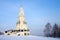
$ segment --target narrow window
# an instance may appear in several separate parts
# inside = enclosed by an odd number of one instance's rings
[[[26,35],[26,33],[23,34]]]

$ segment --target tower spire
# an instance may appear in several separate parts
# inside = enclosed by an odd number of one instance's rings
[[[20,7],[20,11],[19,16],[24,16],[24,12],[22,4]]]

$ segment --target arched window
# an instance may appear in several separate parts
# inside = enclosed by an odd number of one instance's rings
[[[23,30],[26,31],[28,30]]]
[[[26,33],[23,34],[26,35]]]

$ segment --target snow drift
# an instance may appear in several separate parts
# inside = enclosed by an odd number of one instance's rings
[[[60,38],[52,38],[48,37],[36,36],[8,36],[0,35],[0,40],[60,40]]]

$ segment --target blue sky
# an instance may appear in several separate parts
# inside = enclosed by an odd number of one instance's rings
[[[18,17],[20,9],[20,5],[23,5],[25,17],[26,17],[26,21],[29,28],[31,32],[31,34],[37,35],[41,35],[43,32],[42,31],[44,30],[44,26],[45,26],[47,22],[50,22],[52,26],[55,22],[56,23],[60,24],[60,0],[0,0],[0,31],[4,31],[10,29],[15,29],[16,28],[16,24]]]

